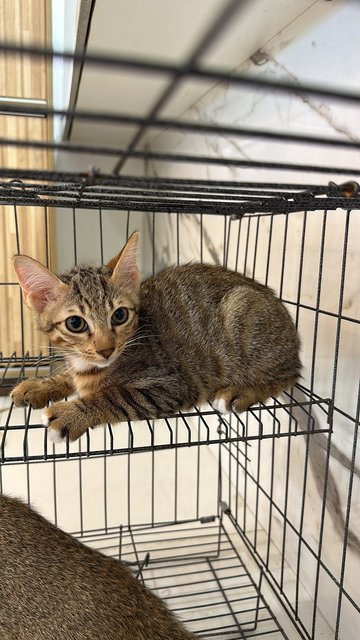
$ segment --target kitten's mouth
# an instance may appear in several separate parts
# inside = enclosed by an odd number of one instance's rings
[[[92,360],[88,359],[83,356],[76,354],[71,354],[69,357],[71,363],[74,370],[80,373],[84,372],[88,372],[92,370],[96,370],[108,368],[114,361],[118,355],[114,355],[107,359],[104,358],[102,361]]]
[[[92,365],[97,367],[98,368],[106,368],[110,366],[114,361],[116,358],[116,356],[115,356],[108,359],[104,359],[104,360],[100,362],[96,361],[91,361],[91,363]]]

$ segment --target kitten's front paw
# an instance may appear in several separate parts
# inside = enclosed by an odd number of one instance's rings
[[[49,390],[44,380],[34,378],[32,379],[23,381],[14,388],[10,396],[16,407],[30,406],[35,409],[46,407],[47,402],[51,399],[49,396]]]
[[[84,413],[80,410],[75,401],[57,403],[45,410],[42,415],[42,421],[44,425],[48,427],[48,436],[50,441],[56,443],[64,441],[68,434],[70,442],[78,439],[91,425],[86,424]]]

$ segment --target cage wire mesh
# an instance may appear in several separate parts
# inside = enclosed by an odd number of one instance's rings
[[[1,346],[0,492],[21,491],[30,504],[41,505],[44,515],[94,548],[131,563],[138,578],[153,588],[200,638],[356,638],[360,622],[358,585],[348,569],[360,548],[354,509],[354,482],[357,478],[356,452],[359,418],[359,385],[356,359],[359,340],[359,319],[347,302],[352,271],[358,272],[359,168],[267,161],[153,151],[140,147],[148,129],[182,131],[194,136],[215,135],[250,136],[278,143],[311,144],[327,149],[360,147],[356,140],[312,136],[162,118],[160,113],[184,78],[219,81],[288,94],[299,89],[285,83],[202,68],[199,59],[241,3],[232,1],[182,66],[109,56],[55,53],[49,50],[0,43],[0,51],[50,59],[55,56],[108,68],[162,74],[169,79],[164,91],[147,116],[33,106],[33,114],[137,127],[127,148],[22,139],[1,139],[1,145],[35,148],[115,159],[112,174],[95,169],[72,171],[1,168],[0,195],[1,215],[12,221],[14,251],[26,253],[27,216],[35,206],[44,222],[41,243],[49,265],[49,217],[55,216],[57,233],[71,248],[65,261],[58,255],[59,268],[87,260],[105,263],[135,228],[142,234],[143,275],[189,260],[220,263],[274,288],[294,318],[302,340],[303,377],[294,388],[265,404],[254,405],[244,414],[219,415],[210,405],[156,421],[110,425],[94,430],[76,443],[50,444],[38,410],[14,408],[8,392],[19,380],[60,370],[63,361],[44,343],[31,343],[28,317],[16,282],[11,278],[0,283],[3,305],[11,300],[16,312],[3,333],[17,338]],[[261,180],[218,180],[176,177],[178,166],[260,170]],[[307,85],[301,91],[325,99],[359,105],[360,95]],[[128,161],[135,158],[143,163],[142,176],[120,174]],[[334,458],[342,458],[345,471],[341,496],[336,484]],[[169,176],[151,175],[151,163],[165,162],[175,170]],[[344,433],[351,453],[346,461],[337,443]],[[281,172],[292,179],[281,182]],[[17,106],[18,114],[25,113],[25,107]]]

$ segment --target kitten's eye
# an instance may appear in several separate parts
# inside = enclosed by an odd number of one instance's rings
[[[112,325],[120,325],[125,323],[128,318],[128,310],[125,308],[121,307],[116,310],[113,314],[111,318],[111,321]]]
[[[84,332],[88,327],[88,326],[86,322],[82,317],[74,315],[66,319],[65,324],[68,330],[72,332],[79,333]]]

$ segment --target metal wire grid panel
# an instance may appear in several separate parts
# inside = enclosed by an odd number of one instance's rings
[[[276,439],[268,443],[255,442],[250,450],[248,444],[233,443],[223,446],[229,455],[227,459],[229,477],[236,485],[238,492],[234,494],[229,482],[226,508],[231,520],[242,538],[266,571],[266,576],[275,591],[281,593],[285,607],[292,618],[297,620],[298,629],[302,638],[333,637],[334,630],[338,637],[346,637],[348,627],[341,617],[343,612],[352,609],[355,625],[359,619],[360,611],[356,581],[346,580],[346,557],[358,548],[358,537],[350,525],[353,494],[353,480],[356,473],[355,463],[358,433],[360,400],[359,394],[355,428],[348,424],[353,434],[349,481],[344,498],[344,508],[341,508],[330,460],[331,448],[331,437],[307,438],[305,446],[299,448],[298,441],[288,440],[283,448]],[[344,546],[329,550],[330,532],[334,524]],[[324,622],[322,612],[326,610],[325,601],[332,601],[332,609],[327,611],[329,627]],[[304,584],[308,584],[308,597],[301,593]],[[269,468],[267,473],[262,472],[265,459]],[[316,537],[311,531],[316,521]],[[294,481],[299,483],[294,491]],[[317,515],[312,501],[316,503]],[[301,472],[295,471],[298,464]]]
[[[231,538],[232,524],[225,518],[207,518],[197,523],[150,527],[122,527],[104,531],[99,530],[78,536],[80,540],[102,552],[129,563],[142,581],[161,597],[189,628],[201,638],[223,637],[231,639],[266,637],[278,639],[287,637],[261,592],[262,572],[258,570],[255,582]]]
[[[338,589],[338,616],[335,622],[340,630],[342,607],[350,605],[359,613],[353,594],[345,586],[345,572],[347,541],[352,538],[349,510],[343,525],[345,538],[340,574],[322,556],[322,540],[326,526],[327,491],[332,489],[329,479],[330,440],[322,440],[320,456],[316,436],[323,437],[339,420],[355,429],[353,457],[354,461],[359,409],[352,414],[337,399],[337,378],[342,355],[341,348],[342,332],[359,324],[356,318],[342,312],[346,285],[347,252],[351,250],[351,219],[358,214],[349,210],[341,212],[292,213],[285,216],[260,214],[240,217],[211,216],[211,221],[218,219],[224,240],[222,262],[272,285],[273,262],[281,267],[274,269],[278,279],[276,287],[290,309],[301,332],[302,314],[311,318],[311,332],[305,336],[306,369],[303,382],[280,400],[273,399],[269,406],[255,407],[244,416],[219,416],[211,410],[199,411],[154,423],[120,425],[96,430],[79,444],[47,447],[46,430],[40,425],[39,412],[16,410],[6,403],[1,428],[2,469],[0,477],[4,490],[11,486],[4,470],[16,463],[25,462],[27,491],[31,495],[35,475],[31,462],[71,460],[93,458],[105,461],[104,454],[122,454],[127,459],[132,452],[153,456],[167,450],[196,451],[194,486],[201,492],[203,466],[199,446],[220,443],[224,453],[220,466],[222,474],[227,472],[228,480],[221,488],[227,514],[241,537],[267,571],[266,576],[276,591],[280,591],[290,616],[298,619],[298,626],[304,638],[315,638],[319,627],[317,600],[322,598],[324,578]],[[336,311],[328,307],[321,294],[326,282],[324,271],[328,235],[332,224],[340,216],[345,220]],[[2,386],[5,391],[30,371],[38,375],[51,370],[58,362],[55,356],[12,355],[4,358]],[[318,395],[316,383],[323,371],[317,372],[317,355],[323,322],[333,322],[335,348],[328,397]],[[307,269],[306,249],[308,236],[312,231],[313,215],[321,232],[317,243],[318,271],[312,274],[315,285],[314,304],[309,304],[303,300]],[[320,481],[320,524],[319,537],[315,544],[306,528],[308,492],[312,472],[316,468]],[[300,225],[297,277],[293,290],[296,295],[286,294],[288,264],[294,260],[293,224]],[[290,436],[305,436],[301,451],[303,472],[295,500],[292,486],[294,468],[293,453],[299,449],[299,440]],[[301,600],[303,575],[311,565],[315,576],[312,588],[312,615],[309,619],[309,602],[304,606]],[[73,209],[64,213],[69,219],[73,231],[74,259],[80,258],[82,250],[77,221],[80,211]],[[177,258],[181,258],[181,242],[187,217],[180,214],[166,214],[174,217],[176,233],[175,243]],[[106,227],[106,211],[101,210],[96,217],[98,228],[97,242],[104,248],[103,232]],[[122,216],[125,232],[138,223],[140,214],[128,213]],[[203,215],[199,226],[200,254],[205,250],[203,239],[210,217]],[[150,236],[155,242],[157,214],[150,214]],[[155,271],[158,267],[155,246],[151,250],[150,262]],[[269,477],[262,477],[264,454],[270,469]],[[266,621],[274,633],[277,625],[270,613]],[[196,517],[201,517],[201,501],[198,496]],[[252,633],[266,633],[266,628],[259,626]],[[181,473],[175,494],[181,494]],[[156,499],[157,489],[152,485],[152,500]],[[274,546],[281,549],[280,556],[274,553]],[[107,476],[104,476],[104,491],[107,492]],[[267,512],[265,528],[263,517],[264,508]],[[174,502],[174,496],[169,496],[170,505]],[[347,500],[351,503],[351,486]],[[273,253],[277,245],[282,251]],[[289,571],[289,563],[297,568]],[[55,494],[60,490],[56,483]],[[355,467],[350,470],[351,479]]]
[[[304,184],[277,184],[265,182],[240,182],[188,180],[157,178],[120,177],[103,175],[93,170],[89,170],[88,174],[71,174],[42,171],[22,171],[14,170],[1,170],[0,193],[0,204],[23,206],[43,206],[60,208],[103,209],[160,212],[170,213],[221,214],[236,218],[245,215],[264,213],[289,213],[293,211],[346,208],[351,204],[351,208],[360,208],[359,185],[353,180],[338,185],[332,181],[327,186]]]
[[[329,418],[329,401],[309,399],[299,403],[289,394],[289,404],[281,404],[275,397],[272,405],[255,406],[249,410],[246,419],[233,415],[226,417],[212,410],[202,410],[195,408],[193,412],[181,413],[176,416],[154,421],[147,420],[140,424],[125,423],[114,428],[109,424],[101,434],[101,428],[94,433],[88,431],[84,441],[72,445],[68,440],[63,446],[54,448],[47,438],[47,431],[39,421],[39,412],[33,412],[31,408],[19,412],[11,405],[4,418],[4,424],[0,426],[1,441],[0,446],[0,459],[2,464],[7,464],[109,455],[115,455],[180,448],[214,444],[220,442],[226,443],[262,439],[287,437],[329,432],[329,427],[320,425],[311,413],[312,407],[319,406]],[[300,416],[294,417],[294,406],[300,412]],[[271,422],[263,420],[263,412]],[[37,414],[34,420],[32,413]]]
[[[209,407],[199,407],[190,412],[154,422],[149,421],[138,424],[124,423],[120,427],[108,425],[104,432],[98,429],[87,433],[86,439],[77,443],[53,447],[47,440],[47,431],[41,423],[41,410],[16,409],[11,403],[3,413],[0,424],[0,458],[3,464],[36,461],[121,454],[185,447],[222,443],[323,433],[330,430],[334,408],[334,397],[319,395],[314,387],[316,367],[317,329],[321,316],[337,316],[319,306],[303,305],[301,295],[305,249],[305,237],[302,238],[299,254],[298,282],[294,290],[295,296],[285,297],[283,290],[287,266],[288,234],[292,227],[291,218],[294,214],[287,214],[285,225],[279,225],[277,215],[253,214],[240,218],[215,216],[224,237],[222,263],[245,273],[251,277],[256,277],[256,264],[262,262],[263,280],[267,283],[274,268],[271,264],[273,239],[279,226],[283,235],[281,242],[282,253],[275,259],[280,269],[280,294],[295,316],[297,325],[303,308],[314,318],[313,334],[309,338],[309,375],[294,389],[283,394],[281,399],[272,398],[267,404],[254,406],[245,416],[222,416]],[[0,388],[6,395],[15,384],[30,375],[46,375],[62,366],[60,357],[53,355],[31,355],[28,351],[19,356],[15,352],[8,356],[1,356],[2,376],[0,382]],[[79,261],[84,242],[78,230],[78,218],[84,213],[75,207],[64,212],[71,224],[69,230],[73,237],[73,262]],[[94,239],[103,260],[104,255],[106,223],[106,212],[101,208],[95,221]],[[172,215],[175,225],[175,261],[180,261],[180,246],[187,220],[182,214],[177,213]],[[199,221],[199,258],[204,258],[206,235],[215,218],[203,215]],[[149,261],[150,270],[157,270],[155,233],[157,214],[153,214],[150,232],[146,235],[152,243]],[[143,224],[144,214],[128,213],[124,216],[120,214],[127,236],[132,224]],[[20,211],[13,205],[16,234],[16,245],[20,247],[19,233],[22,217],[26,216],[26,209]],[[24,337],[23,302],[19,296],[19,333]],[[303,236],[306,236],[307,212],[298,214],[303,226]],[[319,251],[320,271],[322,266],[325,238],[325,233]],[[18,284],[7,282],[2,285],[18,289]],[[355,319],[345,316],[341,319],[357,324]],[[267,253],[265,261],[262,253],[265,245]],[[325,225],[327,214],[323,214],[323,225]],[[338,363],[335,357],[334,374]]]
[[[164,568],[171,564],[171,576],[175,606],[201,637],[287,637],[259,592],[258,585],[241,563],[236,549],[240,538],[266,572],[267,581],[281,600],[302,639],[325,637],[346,638],[360,613],[355,591],[347,583],[347,555],[360,545],[351,525],[359,414],[359,398],[356,382],[350,380],[350,401],[339,394],[339,376],[344,373],[344,333],[358,334],[359,319],[344,310],[349,255],[353,242],[352,223],[359,210],[358,168],[260,161],[147,151],[137,148],[149,128],[183,129],[196,135],[221,134],[351,149],[360,146],[355,140],[334,139],[164,119],[159,114],[183,78],[224,81],[240,86],[259,86],[281,92],[298,91],[299,87],[200,68],[200,58],[243,2],[231,1],[180,69],[154,62],[87,55],[86,63],[165,74],[170,79],[168,86],[146,117],[35,108],[33,114],[74,118],[139,126],[127,149],[22,140],[1,140],[2,144],[63,150],[73,153],[119,158],[110,177],[93,170],[80,173],[17,171],[5,167],[1,172],[0,203],[12,207],[17,227],[25,206],[55,207],[64,210],[64,225],[73,244],[74,263],[81,259],[81,238],[77,228],[84,209],[98,210],[99,261],[103,261],[106,243],[103,236],[108,210],[128,211],[124,218],[124,237],[143,214],[150,241],[150,264],[154,272],[163,265],[156,252],[160,215],[171,218],[174,239],[172,262],[182,261],[180,235],[185,234],[187,213],[198,219],[199,249],[194,258],[207,260],[204,238],[210,216],[224,239],[222,263],[274,286],[291,311],[304,339],[305,377],[287,398],[271,402],[268,407],[255,407],[244,416],[220,417],[209,409],[168,419],[160,426],[150,423],[94,432],[75,450],[69,445],[49,451],[37,416],[29,410],[16,414],[6,403],[1,425],[0,490],[11,491],[12,470],[21,470],[28,499],[45,491],[42,471],[52,469],[53,519],[61,524],[62,500],[61,465],[78,465],[78,493],[73,506],[80,521],[82,538],[112,552],[113,531],[110,526],[110,478],[115,458],[103,455],[121,453],[127,462],[127,517],[118,519],[130,523],[138,521],[130,488],[136,481],[129,471],[133,452],[140,453],[134,459],[149,460],[150,527],[119,529],[119,545],[127,534],[143,580],[151,568],[159,586],[168,574]],[[239,182],[121,177],[117,175],[129,158],[194,166],[217,166],[293,172],[294,182]],[[345,501],[341,506],[330,463],[331,433],[337,425],[352,432],[353,442]],[[2,389],[6,389],[30,370],[39,375],[56,360],[27,354],[23,330],[23,310],[21,306],[22,352],[2,355]],[[85,477],[91,464],[103,464],[104,531],[87,532],[84,504],[89,500]],[[163,521],[171,522],[169,536],[172,540],[178,522],[198,520],[198,543],[204,535],[206,554],[193,552],[192,529],[183,532],[186,562],[170,548],[159,558],[156,547],[163,549],[167,534],[154,526]],[[216,467],[208,462],[216,479],[209,493],[224,515],[212,534],[205,529],[203,496],[207,480],[203,458],[214,443],[220,445]],[[160,518],[155,509],[162,495],[154,469],[161,470],[163,455],[173,455],[176,488],[165,497],[173,516]],[[204,601],[196,609],[180,574],[204,571],[203,579],[214,580],[214,597],[202,589],[196,596],[215,606],[210,615],[197,615]],[[336,239],[341,259],[332,274],[336,305],[327,304],[330,239],[334,217],[343,220],[342,235]],[[194,509],[182,514],[181,497],[186,491],[186,474],[181,462],[184,451],[196,462],[192,470]],[[326,99],[336,98],[357,105],[360,99],[357,94],[307,86],[302,91]],[[327,548],[327,527],[332,519],[342,542],[337,548],[335,562]],[[327,375],[321,365],[323,335],[327,333],[333,349]],[[316,237],[317,268],[310,275],[306,268],[308,247]],[[298,180],[298,176],[329,174],[338,177],[325,185]],[[309,498],[316,492],[319,521],[315,534],[308,528],[312,518]],[[223,519],[229,520],[239,535],[235,547],[230,540]],[[51,58],[55,53],[30,47],[22,51]],[[146,566],[140,556],[151,548],[150,564]],[[242,585],[249,594],[250,602],[236,593]],[[235,567],[231,578],[227,568],[228,552]],[[69,54],[61,57],[85,62],[85,56]],[[322,620],[327,610],[333,637]],[[2,51],[15,52],[20,48],[1,44]],[[332,594],[331,611],[324,600],[328,592]],[[16,286],[13,282],[2,282],[3,287]],[[46,465],[31,464],[48,460]],[[303,582],[308,592],[304,599]]]
[[[220,444],[219,467],[225,478],[220,489],[213,488],[214,495],[223,497],[221,506],[243,541],[253,552],[275,591],[280,592],[291,617],[299,619],[297,624],[303,638],[315,638],[318,628],[322,629],[322,617],[318,615],[317,601],[322,599],[322,585],[327,581],[338,589],[338,624],[340,629],[342,599],[359,613],[359,608],[344,582],[347,542],[353,538],[349,527],[350,511],[342,523],[345,538],[340,573],[322,555],[322,541],[326,527],[327,492],[333,490],[329,468],[330,442],[326,435],[339,420],[355,429],[353,457],[355,453],[359,409],[354,406],[354,415],[337,400],[337,378],[342,356],[340,345],[348,326],[358,328],[359,320],[342,312],[346,285],[347,252],[351,250],[351,219],[358,211],[325,212],[297,212],[285,216],[260,214],[241,217],[210,216],[219,222],[224,240],[222,263],[273,285],[274,273],[278,279],[276,288],[290,309],[301,332],[302,314],[311,327],[311,332],[303,336],[306,368],[303,381],[281,399],[273,399],[268,406],[255,407],[242,416],[220,416],[209,408],[192,412],[162,421],[117,425],[95,430],[79,443],[50,447],[47,443],[46,430],[40,425],[39,412],[15,409],[6,402],[1,428],[2,483],[5,491],[10,484],[5,471],[16,463],[26,462],[26,480],[29,497],[35,476],[31,462],[56,462],[53,469],[63,460],[79,462],[79,478],[83,473],[81,463],[84,458],[96,458],[105,464],[109,453],[114,461],[119,453],[129,461],[133,452],[153,457],[152,479],[156,476],[155,467],[162,468],[156,455],[169,451],[177,468],[177,454],[195,450],[193,488],[197,493],[195,518],[202,518],[201,497],[204,468],[200,445]],[[344,221],[336,311],[331,309],[322,296],[322,287],[327,287],[324,271],[327,243],[333,223],[340,215]],[[7,390],[30,372],[39,376],[59,364],[55,356],[18,356],[13,354],[3,359],[2,389]],[[318,370],[317,355],[324,323],[333,322],[335,350],[327,398],[318,394],[316,383],[321,382],[322,368]],[[315,286],[314,304],[303,301],[303,286],[307,291],[307,238],[312,232],[313,215],[320,234],[317,244],[318,271],[312,275]],[[316,468],[319,484],[310,488],[318,494],[318,509],[321,514],[318,540],[314,542],[307,529],[307,506],[312,474]],[[264,604],[265,623],[244,631],[246,638],[282,632]],[[296,253],[293,237],[294,228],[300,229],[296,281],[291,287],[296,296],[286,292],[287,273]],[[239,607],[226,603],[230,637],[237,637],[240,611],[249,612],[244,600]],[[74,234],[74,259],[82,252],[77,220],[80,210],[65,211]],[[314,571],[311,605],[302,603],[303,577],[310,565]],[[174,217],[176,233],[174,243],[179,260],[186,215],[166,214]],[[176,504],[182,490],[182,470],[176,475],[175,492],[167,498],[175,513],[172,528],[179,520]],[[134,213],[120,214],[126,234],[138,223],[140,214]],[[98,234],[96,240],[104,249],[105,210],[96,215]],[[300,457],[302,474],[294,497],[294,452]],[[204,251],[204,237],[210,217],[203,215],[199,228],[200,252]],[[150,214],[150,237],[155,243],[157,214]],[[151,246],[150,264],[155,271],[158,267],[155,246]],[[209,624],[214,623],[214,637],[228,637],[218,629],[216,614]],[[154,536],[154,526],[158,519],[153,506],[149,536]],[[153,479],[149,498],[156,503],[158,489]],[[111,543],[112,530],[107,527],[103,539],[104,546]],[[108,472],[104,466],[103,491],[107,494]],[[60,488],[57,480],[54,486],[54,505]],[[84,480],[81,479],[80,506],[84,498]],[[178,583],[179,573],[174,570],[174,589]],[[197,625],[208,638],[207,626]],[[263,475],[263,460],[267,460],[265,468],[271,471]],[[281,251],[274,254],[274,248],[281,246]],[[128,496],[129,511],[133,500]],[[129,515],[128,522],[136,522],[133,517]],[[349,485],[349,506],[351,502],[351,489]],[[224,586],[220,579],[219,594]]]

